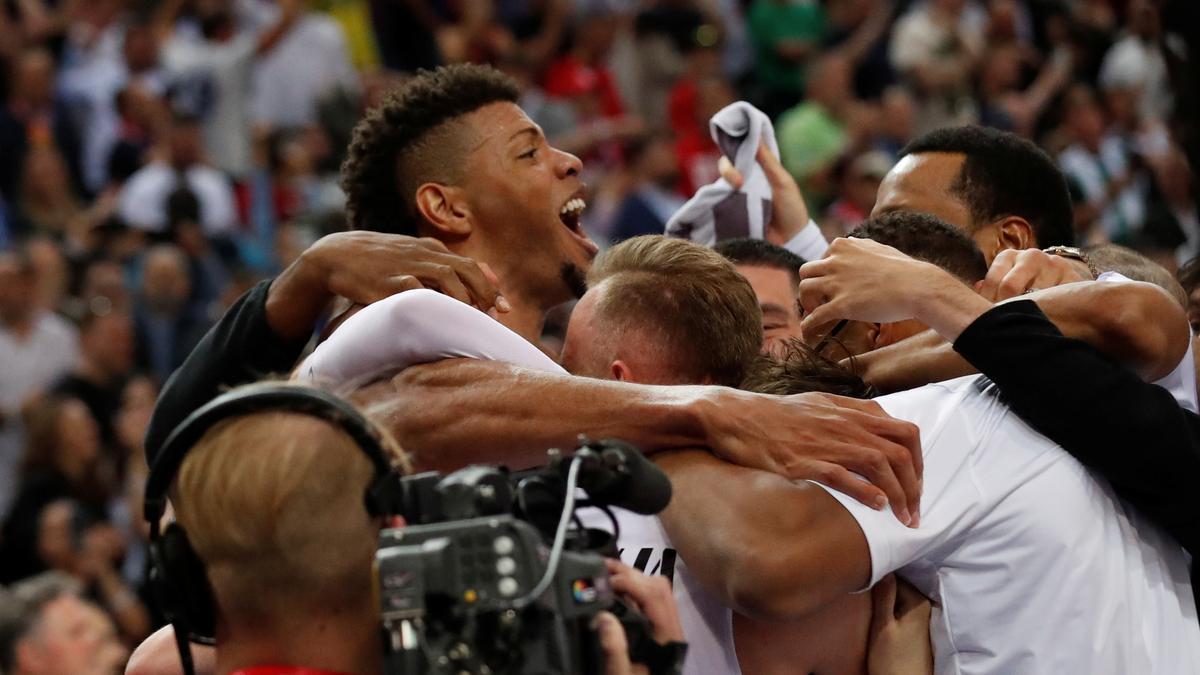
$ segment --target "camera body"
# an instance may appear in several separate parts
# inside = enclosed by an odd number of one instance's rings
[[[684,646],[655,643],[648,620],[619,602],[612,591],[602,553],[615,554],[613,537],[599,530],[565,529],[575,488],[564,476],[574,474],[590,498],[581,505],[602,507],[619,502],[622,482],[638,485],[633,474],[649,466],[636,449],[618,441],[584,442],[572,456],[552,452],[548,466],[516,476],[496,467],[472,466],[445,476],[433,472],[402,478],[405,526],[383,530],[376,556],[387,674],[590,675],[602,672],[604,657],[591,623],[598,612],[608,610],[621,620],[629,639],[631,661],[647,664],[653,673],[675,673],[682,667]],[[608,494],[612,501],[597,497],[596,492]]]

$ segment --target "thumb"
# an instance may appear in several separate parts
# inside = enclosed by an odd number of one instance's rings
[[[607,612],[601,612],[595,616],[595,626],[603,653],[605,657],[605,675],[629,675],[632,671],[632,665],[628,653],[628,643],[624,630],[619,621],[615,616]]]

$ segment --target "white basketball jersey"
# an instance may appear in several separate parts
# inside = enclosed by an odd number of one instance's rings
[[[685,637],[689,645],[683,675],[740,675],[732,631],[732,612],[715,597],[704,590],[688,571],[686,562],[679,558],[675,549],[657,517],[641,515],[621,509],[612,509],[620,529],[617,544],[622,562],[647,574],[666,576],[671,583]],[[585,526],[612,531],[611,521],[598,509],[580,509],[579,515]]]

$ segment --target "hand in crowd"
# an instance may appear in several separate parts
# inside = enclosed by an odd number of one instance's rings
[[[1069,283],[1092,280],[1090,272],[1084,263],[1035,249],[1017,250],[1007,249],[998,253],[989,268],[987,276],[979,285],[978,292],[991,301],[998,302],[1027,293]]]
[[[915,425],[889,417],[877,403],[818,393],[810,393],[784,397],[772,397],[730,391],[718,404],[723,413],[710,433],[716,453],[730,462],[775,473],[796,480],[814,480],[845,493],[873,508],[882,509],[890,503],[896,516],[901,522],[914,527],[918,525],[923,462],[919,433]]]
[[[872,590],[873,610],[868,642],[868,675],[927,675],[933,672],[933,655],[929,635],[929,622],[932,610],[931,602],[904,581],[899,580],[893,575],[886,575]]]
[[[934,265],[908,257],[893,248],[870,240],[841,238],[831,243],[825,258],[805,264],[800,270],[799,298],[805,314],[801,330],[806,334],[821,334],[830,325],[839,320],[852,320],[881,323],[918,319],[951,341],[992,304],[946,272]]]
[[[810,222],[810,214],[803,196],[795,180],[765,143],[761,143],[755,156],[762,168],[772,192],[772,218],[768,224],[765,238],[772,243],[782,245],[798,234]],[[720,176],[736,188],[740,188],[744,183],[744,178],[728,158],[722,155],[718,162]]]
[[[613,590],[629,605],[648,619],[652,627],[654,639],[661,644],[684,641],[684,635],[670,584],[664,576],[648,576],[616,560],[606,559],[606,566],[609,571]],[[640,675],[649,671],[643,665],[630,663],[627,637],[619,620],[607,611],[596,616],[596,627],[606,659],[605,675]]]
[[[341,297],[357,304],[369,304],[403,291],[419,288],[430,288],[483,310],[509,311],[510,306],[482,268],[473,260],[452,254],[441,242],[433,239],[363,231],[352,231],[328,235],[306,250],[297,261],[280,275],[273,284],[268,302],[268,315],[272,326],[281,336],[300,338],[310,333],[317,317],[334,297]]]

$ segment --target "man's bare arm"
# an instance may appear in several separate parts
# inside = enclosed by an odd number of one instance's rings
[[[496,362],[456,359],[408,368],[393,379],[360,390],[355,399],[386,424],[421,469],[449,470],[473,463],[505,463],[515,467],[543,463],[545,448],[572,446],[580,433],[593,438],[614,437],[631,442],[648,451],[704,447],[733,463],[762,469],[791,478],[817,479],[879,509],[890,503],[902,522],[916,524],[922,464],[917,427],[887,416],[877,404],[818,394],[778,397],[753,394],[720,387],[636,385],[530,370]],[[867,477],[870,483],[857,479],[853,473]]]
[[[734,610],[756,619],[775,621],[796,620],[838,598],[866,586],[871,574],[870,556],[865,537],[850,513],[822,488],[807,482],[793,482],[773,474],[732,465],[702,451],[682,451],[660,454],[655,461],[670,476],[674,488],[672,502],[660,517],[682,559],[705,587]]]
[[[1033,300],[1066,336],[1084,341],[1126,365],[1146,381],[1160,380],[1175,369],[1187,350],[1189,335],[1186,317],[1182,309],[1166,292],[1154,285],[1140,282],[1080,282],[1041,290],[1020,297]],[[951,345],[931,330],[856,358],[856,364],[865,379],[883,391],[898,391],[977,372],[969,363],[954,351]]]

